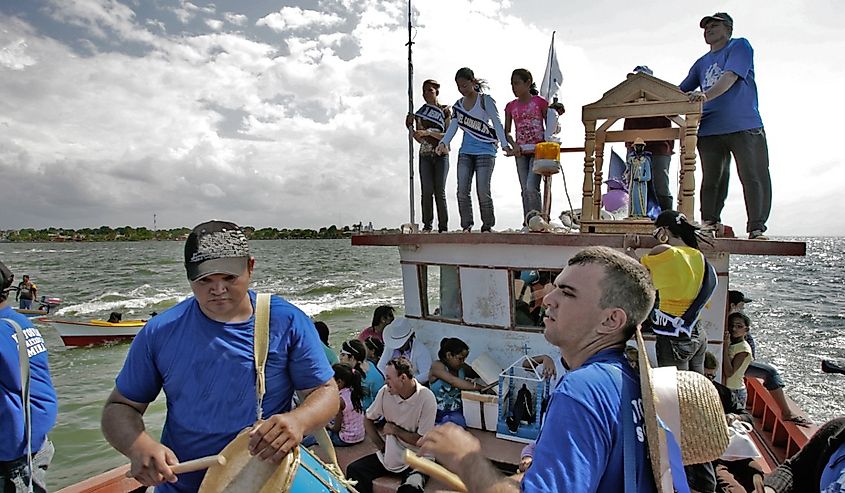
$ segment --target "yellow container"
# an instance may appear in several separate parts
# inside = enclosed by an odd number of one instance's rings
[[[536,144],[534,158],[537,160],[546,159],[554,161],[560,161],[560,144],[555,142],[544,142]]]

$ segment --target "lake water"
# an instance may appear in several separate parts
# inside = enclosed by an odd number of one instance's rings
[[[820,370],[820,359],[845,360],[845,270],[845,238],[802,238],[808,245],[806,257],[732,256],[731,285],[756,301],[746,306],[759,348],[758,357],[779,367],[787,384],[787,392],[817,423],[845,413],[843,390],[845,376],[824,374]],[[190,292],[183,265],[182,242],[142,242],[134,243],[0,243],[0,258],[19,276],[30,273],[42,294],[64,298],[58,316],[77,319],[106,318],[111,311],[123,311],[124,319],[148,317],[151,312],[163,310],[188,296]],[[403,302],[398,250],[393,247],[352,247],[348,240],[292,240],[250,242],[257,261],[253,289],[272,292],[287,298],[316,319],[325,321],[332,331],[331,340],[334,347],[370,324],[373,309],[380,304],[393,304],[401,315]],[[51,435],[57,450],[49,475],[51,489],[57,489],[125,463],[126,459],[112,449],[102,437],[99,427],[100,411],[128,349],[128,344],[86,348],[66,348],[50,325],[38,325],[49,344],[51,368],[60,403],[59,420]],[[146,412],[146,424],[155,437],[160,433],[165,408],[162,396]]]

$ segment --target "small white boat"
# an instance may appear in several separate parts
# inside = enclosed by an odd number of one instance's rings
[[[96,345],[111,342],[131,340],[145,324],[147,320],[129,320],[117,322],[110,322],[103,320],[78,321],[41,318],[37,320],[51,324],[58,332],[65,346],[81,346]]]
[[[15,311],[29,318],[34,318],[47,316],[50,312],[52,310],[57,307],[62,303],[62,299],[53,297],[47,298],[49,297],[42,296],[38,302],[38,308],[34,309],[28,309],[14,308]]]

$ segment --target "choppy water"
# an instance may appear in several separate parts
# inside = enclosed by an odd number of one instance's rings
[[[756,300],[747,306],[759,347],[758,357],[779,366],[786,381],[788,394],[817,422],[845,414],[845,376],[820,373],[820,360],[825,357],[845,362],[845,269],[845,238],[809,238],[807,257],[732,256],[732,286]],[[181,259],[183,244],[177,241],[130,243],[0,244],[0,257],[17,275],[30,274],[44,295],[64,298],[59,316],[83,319],[106,318],[111,311],[122,311],[125,318],[145,318],[152,311],[162,311],[190,294]],[[396,247],[352,247],[347,240],[290,240],[251,242],[257,260],[254,289],[280,294],[330,326],[334,346],[369,324],[373,309],[382,303],[402,307],[402,284]],[[100,411],[128,349],[128,344],[91,348],[64,348],[56,332],[48,325],[39,326],[50,345],[51,368],[60,403],[59,421],[51,434],[58,450],[50,471],[50,489],[57,489],[127,462],[106,443],[99,430]],[[165,409],[162,397],[147,410],[146,421],[154,437],[159,434]]]

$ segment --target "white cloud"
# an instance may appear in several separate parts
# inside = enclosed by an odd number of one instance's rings
[[[229,23],[240,26],[245,25],[248,20],[247,15],[239,14],[231,12],[224,13],[224,17]]]
[[[35,59],[26,54],[27,44],[25,40],[21,38],[10,42],[6,45],[0,48],[0,65],[13,70],[22,70],[27,67],[36,63]]]
[[[105,0],[97,3],[78,0],[54,7],[53,18],[116,40],[146,39],[152,51],[143,57],[93,51],[86,57],[77,56],[66,44],[13,17],[0,20],[0,171],[11,185],[0,199],[0,224],[77,227],[104,224],[146,224],[150,210],[158,211],[161,227],[189,225],[215,215],[248,224],[298,227],[373,221],[377,226],[407,223],[407,139],[402,123],[407,108],[405,2],[382,0],[333,2],[328,14],[288,7],[266,16],[257,23],[287,34],[278,46],[255,41],[245,23],[244,33],[201,33],[171,36],[159,29],[144,30],[132,12]],[[510,71],[525,66],[541,79],[552,28],[558,29],[558,52],[564,74],[563,99],[568,111],[562,120],[565,146],[582,146],[584,136],[579,109],[619,82],[634,65],[646,63],[665,79],[676,82],[704,50],[696,18],[679,5],[651,13],[650,29],[639,29],[629,23],[637,8],[626,4],[592,5],[583,12],[519,11],[505,1],[433,0],[418,5],[414,50],[416,104],[420,103],[419,85],[426,77],[441,80],[441,101],[452,104],[459,96],[452,80],[458,67],[469,66],[488,81],[501,110],[511,98]],[[737,34],[748,36],[755,48],[761,109],[768,134],[776,199],[771,222],[774,234],[845,234],[845,219],[835,214],[806,217],[796,210],[838,210],[835,188],[842,176],[832,150],[822,146],[837,139],[826,115],[843,114],[843,102],[827,97],[831,83],[843,79],[843,67],[808,58],[805,53],[845,47],[832,25],[814,23],[824,12],[807,13],[806,28],[800,22],[794,39],[783,39],[782,29],[752,15],[753,6],[737,8]],[[518,227],[522,213],[514,161],[499,155],[492,183],[499,228]],[[580,206],[583,156],[576,154],[563,157],[568,186],[575,208]],[[741,232],[745,221],[741,190],[735,174],[724,219]],[[453,152],[447,188],[452,228],[459,224],[455,197],[457,152]],[[566,208],[562,179],[554,177],[554,210]],[[595,9],[612,12],[602,30],[595,30]],[[179,6],[193,16],[211,15],[188,1]],[[776,11],[789,11],[789,5],[775,2]],[[350,44],[357,48],[353,55],[341,53]],[[15,204],[33,204],[22,212]]]
[[[336,15],[331,13],[323,13],[312,10],[302,9],[298,7],[284,7],[278,12],[272,13],[258,20],[256,24],[259,26],[266,26],[276,31],[282,32],[305,28],[331,28],[343,23],[343,19]]]
[[[215,31],[219,31],[223,28],[224,24],[223,21],[216,19],[206,19],[205,24],[211,29]]]
[[[100,39],[110,39],[114,33],[122,40],[148,43],[152,43],[155,36],[135,22],[135,13],[131,8],[115,0],[49,0],[49,13],[55,20],[84,28],[94,36]]]

